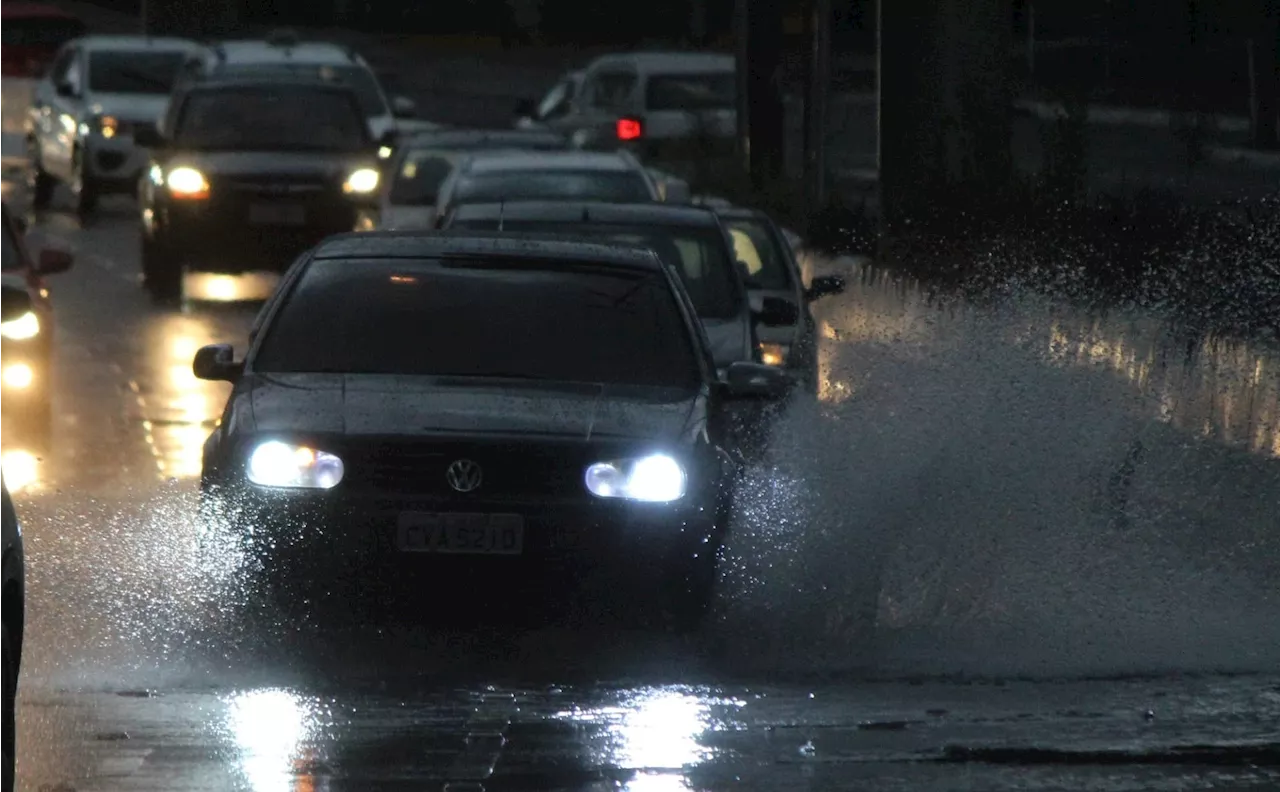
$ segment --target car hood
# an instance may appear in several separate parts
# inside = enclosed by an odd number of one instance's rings
[[[109,93],[95,93],[90,98],[89,104],[94,114],[113,116],[123,121],[155,123],[165,111],[170,98],[167,94],[161,95]]]
[[[270,152],[228,151],[224,152],[191,152],[177,153],[169,160],[170,167],[184,165],[196,168],[210,175],[225,176],[321,176],[339,180],[343,179],[352,171],[361,167],[379,167],[367,154],[358,153],[324,152],[319,153],[274,151]]]
[[[619,437],[673,440],[683,433],[693,411],[695,397],[690,393],[670,390],[569,383],[539,383],[535,386],[507,379],[499,385],[493,380],[412,376],[304,374],[255,374],[249,383],[254,427],[259,433],[304,433],[356,435],[521,434],[564,437]]]

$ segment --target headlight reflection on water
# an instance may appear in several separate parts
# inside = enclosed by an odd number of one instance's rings
[[[238,752],[238,766],[250,789],[256,792],[292,792],[297,789],[306,789],[312,786],[310,775],[299,771],[298,760],[306,754],[307,743],[317,731],[317,713],[312,705],[284,689],[260,689],[237,694],[230,699],[225,726]]]

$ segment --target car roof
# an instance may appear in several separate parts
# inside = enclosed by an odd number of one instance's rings
[[[233,74],[214,74],[186,84],[181,88],[183,94],[204,90],[216,90],[228,88],[278,88],[283,85],[291,85],[351,94],[356,95],[352,87],[344,83],[307,75],[278,75],[272,76],[256,74],[231,73]]]
[[[638,245],[607,244],[559,237],[551,234],[529,235],[463,230],[353,232],[329,237],[314,249],[312,258],[318,260],[353,258],[405,258],[450,257],[465,258],[483,256],[535,260],[557,259],[580,263],[602,264],[630,270],[661,272],[664,267],[653,251]]]
[[[528,151],[511,149],[496,151],[481,151],[470,156],[466,164],[467,171],[483,173],[490,172],[576,170],[590,170],[624,172],[634,170],[634,164],[616,152],[592,152],[572,150]]]
[[[558,133],[544,130],[460,129],[429,130],[413,134],[405,139],[404,146],[409,149],[448,148],[495,146],[512,147],[545,145],[551,147],[567,148],[568,142],[566,137]]]
[[[649,51],[607,54],[600,56],[590,66],[601,66],[609,64],[628,65],[648,74],[663,73],[676,74],[733,72],[736,67],[735,59],[731,54],[678,51]]]
[[[90,35],[77,38],[78,45],[91,52],[134,52],[142,50],[149,50],[163,52],[187,53],[196,51],[202,46],[194,40],[177,37],[157,37],[138,35]]]
[[[599,223],[604,224],[694,227],[718,228],[718,221],[714,213],[707,209],[690,205],[675,205],[659,203],[630,203],[626,204],[588,201],[520,201],[499,203],[471,203],[459,205],[453,212],[453,220],[503,220],[517,222],[539,222],[577,224]]]
[[[264,39],[220,40],[209,47],[210,56],[224,63],[233,61],[263,63],[295,63],[303,65],[365,65],[359,55],[352,49],[330,42],[305,41],[275,42]]]
[[[748,207],[730,205],[725,206],[717,206],[709,207],[713,212],[719,216],[731,219],[742,219],[763,220],[767,221],[771,219],[768,214],[759,210]]]

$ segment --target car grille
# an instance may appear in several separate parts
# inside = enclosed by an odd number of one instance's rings
[[[329,189],[330,185],[326,180],[314,176],[296,177],[247,176],[243,177],[227,177],[218,180],[214,186],[220,189],[225,189],[244,197],[257,197],[265,199],[303,199],[315,196]]]
[[[346,485],[379,492],[431,496],[468,497],[485,500],[563,497],[581,494],[585,458],[580,444],[529,445],[504,442],[438,441],[380,443],[347,450],[343,453],[346,471]],[[474,492],[458,493],[450,487],[445,473],[453,462],[465,459],[477,463],[482,471],[482,483]]]

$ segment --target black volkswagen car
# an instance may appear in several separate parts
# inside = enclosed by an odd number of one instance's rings
[[[235,273],[252,270],[285,270],[293,258],[327,236],[356,229],[375,214],[381,173],[377,153],[380,142],[372,140],[356,93],[348,86],[319,80],[227,75],[185,85],[177,90],[157,130],[147,130],[139,142],[152,150],[152,160],[139,185],[142,270],[146,286],[157,298],[181,298],[184,270]]]
[[[529,236],[442,232],[379,232],[333,237],[293,264],[272,300],[243,360],[234,361],[229,344],[204,347],[193,362],[197,377],[235,383],[220,424],[205,445],[201,488],[206,516],[218,516],[235,540],[272,570],[269,579],[330,581],[357,568],[364,588],[394,582],[396,590],[413,592],[456,572],[474,594],[534,571],[567,581],[609,570],[611,582],[640,582],[678,622],[691,627],[709,600],[738,464],[724,429],[726,404],[736,399],[778,399],[786,390],[785,376],[774,368],[746,361],[734,362],[720,379],[691,301],[678,278],[647,249]]]

